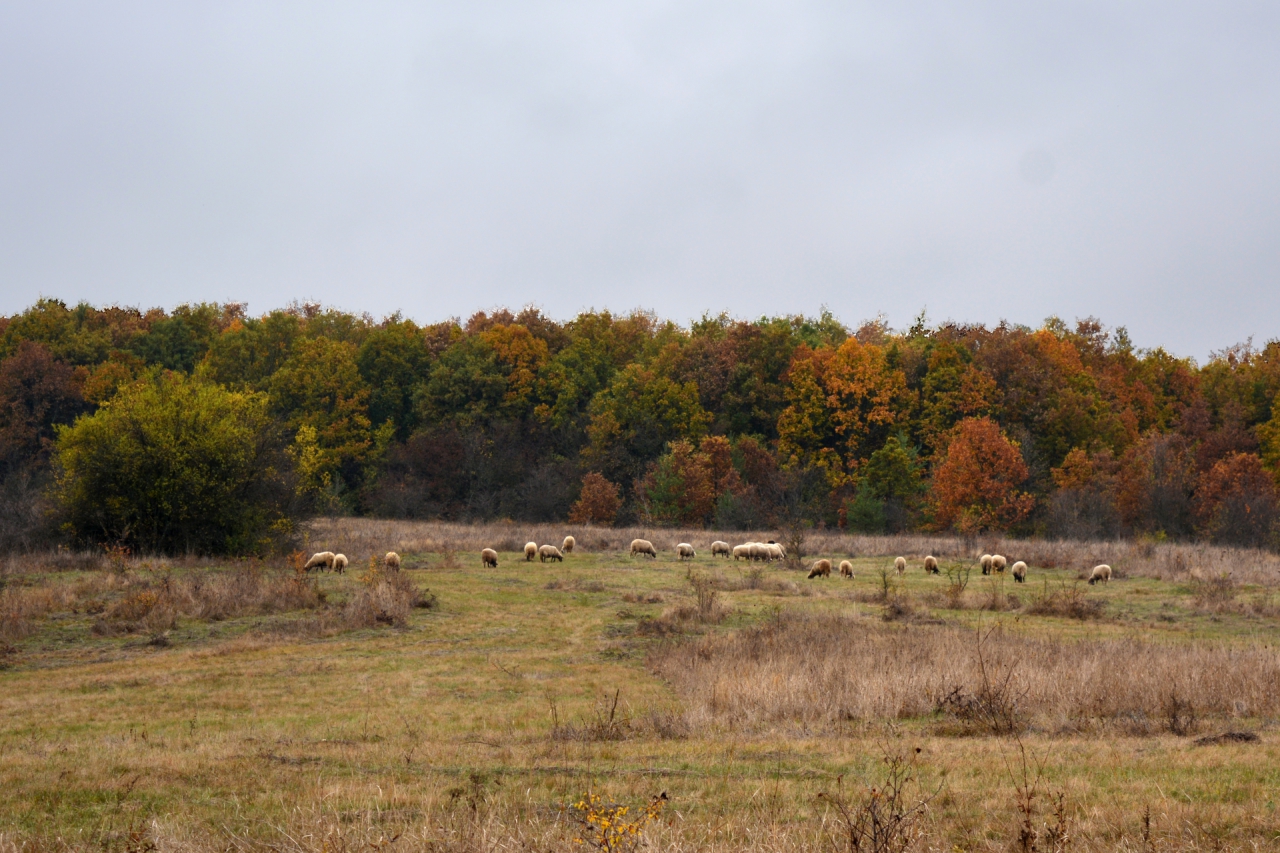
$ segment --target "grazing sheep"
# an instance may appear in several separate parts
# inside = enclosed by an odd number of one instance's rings
[[[643,555],[647,555],[655,559],[657,555],[656,550],[650,541],[642,539],[634,539],[631,544],[630,551],[632,558],[638,554]]]
[[[1027,569],[1027,564],[1023,561],[1016,561],[1012,567],[1012,575],[1015,581],[1019,583],[1024,583],[1025,581]]]
[[[732,547],[732,556],[735,561],[739,559],[751,559],[750,550],[750,543]]]
[[[763,543],[753,542],[748,545],[751,560],[768,560],[770,557],[768,546]]]
[[[904,575],[906,568],[906,559],[900,556],[895,559],[894,564],[895,569],[898,575]]]
[[[782,547],[776,543],[770,543],[766,546],[769,550],[771,560],[781,560],[785,559],[785,552]]]
[[[853,579],[854,573],[852,563],[848,560],[842,560],[839,565],[839,571],[842,577]]]
[[[324,570],[332,569],[335,556],[334,552],[328,551],[314,553],[304,566],[304,571],[309,571],[314,568]]]
[[[1092,571],[1088,580],[1088,584],[1092,585],[1098,582],[1108,583],[1111,578],[1112,570],[1110,565],[1102,564],[1095,567]]]
[[[548,560],[559,561],[563,561],[564,557],[562,552],[553,545],[546,544],[538,549],[539,562],[545,562]]]
[[[722,555],[726,557],[731,557],[731,549],[728,543],[720,540],[716,540],[711,545],[711,552],[713,557]]]
[[[576,544],[576,539],[571,535],[569,535],[564,538],[562,545],[562,550],[564,554],[572,553]]]
[[[927,574],[939,574],[940,572],[939,566],[936,557],[930,555],[925,557],[924,562],[924,568]]]
[[[980,563],[983,575],[989,575],[991,570],[993,557],[989,554],[984,554],[980,559]]]
[[[696,555],[695,550],[691,544],[687,543],[679,543],[675,549],[678,560],[693,559]]]
[[[481,551],[482,560],[484,567],[497,567],[497,553],[494,549],[486,548]]]
[[[810,579],[817,577],[829,577],[832,569],[831,561],[827,559],[818,559],[813,565],[808,577]]]
[[[334,555],[332,563],[333,570],[337,573],[345,573],[345,570],[348,565],[348,558],[344,555],[339,553]]]
[[[395,552],[388,552],[384,558],[384,563],[389,570],[399,571],[401,567],[401,557]]]
[[[538,556],[539,550],[537,544],[534,542],[528,542],[524,547],[524,557],[527,562],[531,562],[534,558]]]
[[[1005,570],[1007,565],[1007,561],[1005,557],[1001,555],[993,555],[991,559],[991,568],[998,573],[1003,573]]]

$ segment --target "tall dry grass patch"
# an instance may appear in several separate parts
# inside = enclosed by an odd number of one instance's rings
[[[734,544],[751,541],[787,541],[789,533],[799,538],[790,543],[788,556],[800,561],[809,556],[852,557],[906,556],[913,565],[928,554],[953,563],[975,563],[982,553],[1002,553],[1012,562],[1020,559],[1034,567],[1067,569],[1083,574],[1099,563],[1111,564],[1119,577],[1129,576],[1176,580],[1227,573],[1239,583],[1280,585],[1280,554],[1263,550],[1139,540],[1094,541],[1018,540],[995,536],[971,538],[917,534],[874,536],[847,534],[837,530],[784,531],[778,528],[741,531],[687,528],[624,527],[610,528],[576,524],[539,524],[505,521],[472,524],[455,522],[387,520],[360,518],[323,518],[313,521],[307,528],[308,545],[313,549],[337,549],[356,557],[396,550],[402,554],[446,553],[476,554],[486,546],[502,552],[519,552],[527,541],[559,544],[567,533],[575,536],[578,550],[626,553],[633,538],[650,539],[661,552],[669,552],[681,541],[706,549],[717,538]]]
[[[987,716],[1017,715],[1008,725],[1054,731],[1119,726],[1127,733],[1144,734],[1167,729],[1171,714],[1203,719],[1280,716],[1280,650],[1262,646],[1234,647],[1223,644],[1171,645],[1129,640],[1075,640],[1027,637],[1008,632],[993,632],[981,638],[972,630],[942,625],[900,625],[847,616],[785,613],[764,626],[667,646],[653,653],[650,664],[686,698],[694,726],[709,723],[747,729],[789,723],[821,726],[847,720],[867,721],[925,717],[935,713],[956,723],[999,729]]]

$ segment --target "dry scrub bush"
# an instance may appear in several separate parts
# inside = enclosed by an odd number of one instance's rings
[[[1083,730],[1164,718],[1170,694],[1195,708],[1200,717],[1273,717],[1280,713],[1280,650],[1263,646],[1167,645],[1131,640],[1066,640],[998,634],[980,646],[973,631],[941,625],[899,625],[839,616],[785,613],[764,626],[662,647],[651,653],[651,666],[687,699],[693,725],[714,721],[740,728],[787,722],[830,725],[842,720],[877,720],[925,717],[940,711],[947,715],[946,697],[955,696],[952,707],[984,690],[983,666],[989,673],[1016,670],[1007,687],[1018,697],[1017,709],[1027,723],[1049,730]]]
[[[343,612],[344,621],[351,628],[367,628],[383,625],[406,627],[412,609],[417,608],[431,609],[437,606],[437,599],[431,592],[420,590],[405,573],[373,571],[364,576],[362,588],[347,602]]]
[[[1055,616],[1079,619],[1083,620],[1100,618],[1105,610],[1106,602],[1101,599],[1088,597],[1078,581],[1072,584],[1063,583],[1052,589],[1046,579],[1041,594],[1033,595],[1026,612],[1034,615]]]

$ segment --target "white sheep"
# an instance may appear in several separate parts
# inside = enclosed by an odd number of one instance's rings
[[[731,549],[728,543],[720,540],[716,540],[711,545],[711,552],[713,557],[722,555],[726,557],[731,557]]]
[[[831,561],[827,559],[819,559],[814,563],[808,576],[809,580],[816,577],[829,577],[832,569]]]
[[[334,555],[332,564],[333,570],[337,573],[345,573],[345,570],[348,565],[348,558],[343,554],[339,553]]]
[[[769,560],[771,556],[768,546],[763,543],[753,542],[748,544],[750,556],[752,560]]]
[[[938,561],[934,556],[930,555],[925,557],[924,562],[924,568],[927,574],[938,574],[940,573]]]
[[[839,571],[842,577],[848,578],[852,579],[854,577],[853,564],[848,560],[842,560],[839,565]]]
[[[486,567],[498,567],[498,556],[496,550],[489,548],[484,548],[481,553],[483,565]]]
[[[980,563],[983,575],[989,575],[991,570],[993,557],[989,554],[983,554],[980,559]]]
[[[991,559],[991,568],[998,573],[1003,573],[1005,570],[1007,565],[1007,561],[1005,557],[1001,555],[993,555]]]
[[[1015,582],[1024,583],[1025,581],[1028,565],[1023,561],[1018,561],[1013,564],[1011,571]]]
[[[785,552],[781,545],[774,543],[768,543],[766,546],[769,550],[771,560],[781,560],[785,559]]]
[[[675,549],[678,560],[693,559],[696,555],[695,550],[691,544],[687,543],[678,543]]]
[[[564,557],[562,551],[553,545],[548,544],[540,547],[538,550],[539,562],[545,562],[548,560],[559,561],[563,561]]]
[[[750,543],[746,543],[732,548],[732,556],[734,560],[742,559],[751,560],[750,547]]]
[[[1099,582],[1108,583],[1112,575],[1112,570],[1110,565],[1102,564],[1095,567],[1092,571],[1088,580],[1088,584],[1092,585]]]
[[[314,553],[304,566],[304,570],[309,571],[315,568],[323,570],[328,570],[333,568],[334,552],[328,551]]]
[[[523,550],[526,562],[530,562],[538,556],[539,550],[537,544],[531,541],[526,543]]]
[[[384,563],[388,569],[395,571],[399,571],[401,567],[401,557],[395,552],[388,552],[384,558]]]
[[[647,555],[652,558],[656,559],[657,554],[656,550],[650,541],[642,539],[634,539],[631,544],[630,551],[630,555],[633,557],[637,555]]]
[[[562,550],[565,554],[572,553],[576,544],[576,539],[571,535],[569,535],[564,538],[562,545]]]
[[[895,569],[898,575],[904,575],[906,568],[906,561],[904,557],[900,556],[895,559],[894,564]]]

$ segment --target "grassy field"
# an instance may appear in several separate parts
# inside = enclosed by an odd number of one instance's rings
[[[1195,549],[809,537],[812,556],[853,557],[856,578],[806,579],[807,564],[748,564],[710,558],[709,532],[653,532],[657,561],[624,554],[633,531],[573,530],[581,545],[562,563],[526,563],[517,552],[525,538],[557,542],[567,529],[332,521],[314,526],[311,542],[352,556],[349,572],[298,578],[288,560],[263,565],[62,555],[9,560],[0,579],[0,849],[281,849],[588,850],[598,839],[577,825],[573,806],[589,791],[638,811],[665,791],[656,817],[624,842],[661,850],[845,850],[874,809],[894,830],[855,849],[1280,849],[1280,656],[1279,577],[1272,556]],[[1025,586],[974,571],[968,548],[999,547],[1013,559],[1039,556]],[[1120,578],[1091,588],[1078,579],[1098,555],[1113,561]],[[369,557],[398,548],[406,565],[397,579],[370,569]],[[951,575],[925,576],[918,558],[936,552]],[[699,547],[694,561],[677,563],[670,547],[681,538]],[[911,770],[901,792],[886,777],[900,756]],[[478,552],[485,543],[500,548],[499,567],[482,568]],[[911,560],[905,577],[890,570],[898,550]]]

